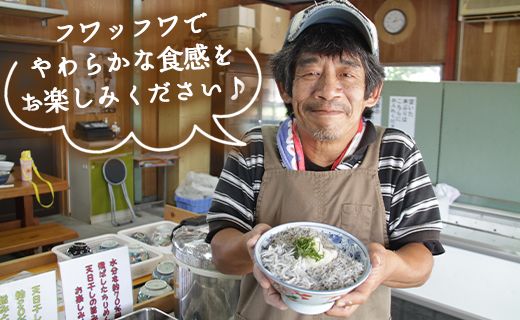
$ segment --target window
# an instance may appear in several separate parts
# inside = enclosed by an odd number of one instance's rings
[[[387,81],[403,81],[426,82],[440,82],[442,78],[442,65],[426,65],[421,66],[384,66],[386,76],[385,79]]]

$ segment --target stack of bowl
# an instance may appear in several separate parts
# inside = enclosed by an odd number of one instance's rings
[[[5,155],[0,155],[0,165],[0,185],[5,184],[8,180],[11,172],[14,165],[14,163],[10,161],[5,161]]]

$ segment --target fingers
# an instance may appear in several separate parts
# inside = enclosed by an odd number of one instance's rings
[[[271,286],[269,289],[263,289],[264,300],[270,305],[282,310],[286,310],[288,308],[281,298],[280,294]]]
[[[356,310],[359,306],[360,305],[354,304],[346,304],[350,301],[339,303],[338,304],[338,300],[333,307],[328,311],[325,313],[329,316],[338,317],[348,317],[352,315]]]
[[[253,267],[253,274],[255,278],[259,284],[261,286],[265,302],[270,305],[282,310],[286,310],[288,308],[281,298],[280,294],[275,290],[270,281],[260,270],[255,264]]]
[[[260,223],[254,227],[252,231],[249,232],[249,237],[246,242],[247,247],[250,255],[253,260],[254,252],[254,247],[260,236],[272,227],[266,224]]]

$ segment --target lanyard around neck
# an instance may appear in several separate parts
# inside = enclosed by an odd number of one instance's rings
[[[293,137],[296,158],[297,170],[300,171],[305,171],[305,158],[302,145],[296,127],[296,123],[293,119],[293,124],[291,129]],[[338,165],[342,162],[352,142],[356,136],[362,132],[363,128],[363,121],[361,118],[358,125],[357,131],[353,138],[347,145],[343,150],[339,156],[334,162],[330,170],[335,170]]]

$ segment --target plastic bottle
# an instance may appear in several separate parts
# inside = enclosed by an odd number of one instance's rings
[[[31,153],[30,150],[24,150],[26,151],[22,151],[20,159],[21,175],[22,182],[23,181],[32,181],[32,165],[33,161],[31,157]]]

